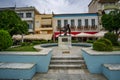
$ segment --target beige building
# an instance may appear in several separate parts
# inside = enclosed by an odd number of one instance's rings
[[[89,10],[89,13],[98,13],[99,14],[98,17],[98,25],[101,31],[102,29],[103,31],[102,23],[101,25],[101,20],[102,14],[103,12],[108,13],[113,10],[115,9],[119,9],[120,8],[119,1],[119,0],[92,0],[88,6]]]
[[[52,14],[39,14],[41,15],[36,15],[35,18],[35,31],[36,33],[45,34],[52,34],[53,33],[52,22],[52,16],[53,18]]]
[[[103,10],[107,13],[112,10],[114,9],[118,9],[119,7],[118,2],[120,1],[118,0],[92,0],[88,6],[89,8],[89,13],[94,13],[98,12],[103,11]]]

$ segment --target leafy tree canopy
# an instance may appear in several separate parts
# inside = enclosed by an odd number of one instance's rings
[[[104,28],[110,32],[116,32],[116,34],[119,34],[120,32],[119,33],[120,25],[120,10],[115,10],[113,11],[112,11],[108,14],[104,14],[102,17],[102,24]]]
[[[28,24],[24,21],[20,20],[22,19],[17,15],[18,14],[14,12],[16,11],[9,10],[5,10],[1,12],[0,13],[0,29],[8,30],[7,31],[11,34],[9,35],[20,34],[26,34],[28,31]]]

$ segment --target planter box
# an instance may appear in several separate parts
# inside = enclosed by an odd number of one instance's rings
[[[36,64],[36,72],[47,72],[49,68],[50,61],[52,56],[52,49],[43,49],[42,51],[38,52],[0,52],[0,62],[5,62],[20,63],[32,63]]]
[[[120,80],[120,64],[104,64],[103,67],[103,71],[102,71],[104,75],[109,79],[107,80]]]
[[[15,79],[19,79],[32,80],[32,78],[36,71],[36,67],[35,64],[29,63],[0,63],[0,79],[12,79],[10,80]]]
[[[83,48],[82,50],[82,54],[85,60],[88,70],[92,73],[102,73],[102,65],[105,64],[110,64],[108,63],[112,64],[114,63],[115,64],[120,64],[120,51],[105,52],[103,52],[95,51],[90,48]]]

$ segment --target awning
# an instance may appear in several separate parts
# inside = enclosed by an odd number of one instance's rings
[[[30,34],[28,35],[24,35],[23,38],[27,40],[51,40],[52,38],[52,34]],[[13,37],[12,38],[16,40],[21,40],[22,36],[20,35],[13,35]]]
[[[104,31],[100,31],[102,32],[99,32],[95,34],[94,33],[94,37],[103,37],[105,33],[108,33]]]
[[[73,37],[78,37],[76,35],[80,34],[82,32],[77,31],[73,31],[70,33],[72,36]],[[58,37],[60,33],[61,32],[54,32],[54,37]],[[83,32],[86,34],[91,34],[89,36],[94,34],[98,32]],[[63,34],[63,33],[62,32],[62,34]]]
[[[93,34],[83,33],[84,32],[77,34],[76,37],[94,37]]]
[[[75,35],[71,34],[66,33],[68,34],[66,35],[72,35],[70,36],[75,37]],[[55,36],[58,37],[61,35],[59,34],[57,35]],[[65,33],[60,34],[63,36],[64,34]]]

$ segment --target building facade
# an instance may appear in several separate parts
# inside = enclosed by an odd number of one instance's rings
[[[118,0],[92,0],[88,6],[89,9],[89,13],[98,13],[99,14],[98,17],[98,24],[100,29],[103,30],[105,29],[102,27],[102,25],[101,18],[103,13],[104,13],[108,14],[109,12],[114,10],[115,9],[120,9],[120,1]]]
[[[39,14],[41,15],[36,15],[36,22],[35,20],[36,25],[35,28],[36,26],[35,31],[36,33],[43,34],[52,34],[53,32],[52,21],[53,15],[51,14]],[[39,20],[39,24],[38,22]]]
[[[119,0],[92,0],[88,6],[89,10],[89,14],[90,13],[102,12],[103,10],[107,13],[108,13],[112,10],[115,9],[119,9],[120,8],[119,4]]]
[[[27,22],[28,24],[28,32],[33,33],[35,33],[35,29],[36,27],[35,28],[36,22],[35,24],[36,18],[36,17],[34,16],[39,15],[41,14],[35,9],[37,8],[31,7],[17,7],[19,8],[15,8],[15,11],[22,20]]]
[[[78,14],[55,14],[53,17],[53,27],[54,33],[55,35],[59,34],[60,29],[64,27],[65,26],[67,25],[65,24],[69,24],[71,29],[71,34],[73,34],[74,35],[79,33],[82,32],[92,33],[97,32],[100,30],[98,24],[98,14],[96,13],[80,13]]]

